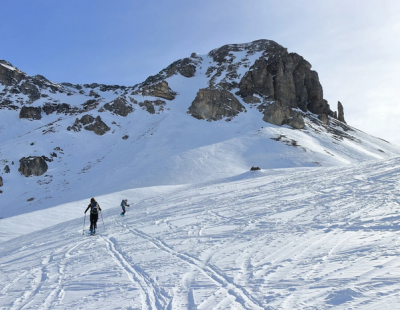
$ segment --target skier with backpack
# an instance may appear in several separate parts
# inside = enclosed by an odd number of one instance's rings
[[[122,199],[121,206],[123,211],[120,215],[124,217],[124,215],[126,211],[125,207],[127,206],[128,208],[129,206],[127,203],[127,201],[129,200],[125,199],[123,201]]]
[[[94,198],[91,198],[90,203],[87,208],[84,212],[85,213],[85,215],[89,208],[91,209],[90,214],[90,235],[94,235],[96,232],[98,216],[99,211],[101,211],[101,209],[99,205]]]

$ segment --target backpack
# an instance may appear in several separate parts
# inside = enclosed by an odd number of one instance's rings
[[[91,214],[98,214],[98,203],[94,201],[93,203],[92,201],[90,205],[91,209]]]

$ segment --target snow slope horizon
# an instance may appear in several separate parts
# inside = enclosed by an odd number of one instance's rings
[[[67,84],[50,84],[54,88],[60,88],[64,92],[58,93],[51,88],[45,91],[44,96],[29,105],[36,108],[50,99],[57,103],[67,102],[72,106],[79,106],[94,96],[89,94],[95,89],[101,96],[99,103],[101,108],[83,112],[77,115],[58,113],[43,115],[41,120],[20,119],[17,110],[0,109],[0,164],[10,166],[10,174],[1,169],[4,184],[1,190],[0,218],[5,218],[110,193],[137,188],[197,184],[241,175],[254,166],[266,169],[347,165],[372,160],[382,159],[400,155],[400,147],[371,136],[331,118],[331,125],[324,125],[311,112],[306,115],[306,127],[301,130],[294,130],[287,126],[276,126],[262,121],[263,115],[254,104],[249,104],[237,98],[247,110],[233,118],[210,122],[194,118],[186,112],[200,88],[207,88],[211,77],[207,74],[209,68],[223,68],[208,55],[201,55],[202,63],[197,64],[195,75],[190,78],[177,74],[165,78],[170,88],[177,92],[176,98],[150,115],[142,105],[132,103],[133,112],[123,117],[101,109],[105,104],[121,96],[127,96],[133,103],[156,98],[127,92],[124,88],[93,88],[89,85],[76,86]],[[49,164],[49,169],[43,176],[26,178],[17,171],[19,158],[31,156],[49,156],[57,154]],[[112,129],[102,137],[84,129],[78,132],[66,130],[74,124],[76,118],[86,114],[100,117]],[[260,55],[260,51],[253,53],[231,52],[236,57],[232,64],[237,65],[236,83]],[[221,70],[212,77],[215,83],[223,81],[228,75],[227,71]],[[28,100],[28,95],[14,94],[12,100]],[[247,61],[235,63],[245,57]],[[11,66],[0,64],[6,68]]]
[[[331,119],[331,126],[324,126],[310,113],[304,130],[294,130],[286,126],[274,126],[263,121],[260,112],[254,107],[241,101],[247,108],[247,113],[242,113],[230,121],[209,122],[197,120],[186,113],[189,105],[199,89],[199,79],[205,83],[204,72],[198,72],[199,77],[188,79],[178,75],[170,77],[168,81],[172,88],[181,87],[181,92],[173,102],[169,102],[166,110],[159,114],[150,115],[140,108],[125,118],[107,113],[101,113],[102,120],[111,125],[111,132],[100,137],[89,131],[74,132],[65,130],[76,120],[74,116],[49,115],[40,121],[19,120],[16,111],[2,110],[0,116],[2,122],[0,148],[2,162],[10,164],[11,174],[2,174],[4,181],[1,197],[4,202],[0,207],[0,217],[7,217],[50,207],[64,203],[123,190],[163,185],[179,185],[205,182],[242,174],[255,165],[263,169],[311,166],[327,166],[344,165],[400,155],[400,148],[368,135],[346,125],[344,129],[340,122]],[[10,162],[17,163],[22,156],[48,156],[53,152],[58,153],[44,176],[24,178]],[[128,134],[129,140],[120,139]]]
[[[0,163],[11,167],[10,174],[4,174],[0,208],[0,309],[65,309],[69,308],[124,309],[318,309],[379,308],[382,304],[395,310],[400,303],[398,235],[400,228],[399,201],[395,194],[400,188],[400,147],[369,135],[331,118],[330,125],[322,124],[315,114],[306,113],[306,127],[301,130],[265,123],[256,105],[238,99],[247,111],[233,118],[210,122],[193,118],[187,112],[199,89],[208,87],[207,66],[197,66],[195,77],[187,78],[178,74],[166,78],[171,89],[178,92],[177,97],[151,115],[138,103],[155,97],[124,93],[120,88],[101,91],[100,106],[125,94],[131,100],[134,112],[125,117],[95,109],[76,115],[50,114],[37,121],[21,120],[15,110],[0,110]],[[67,101],[76,107],[91,98],[91,86],[80,86],[52,84],[65,90],[61,93],[49,91],[31,106],[38,106],[50,98],[59,103]],[[15,165],[22,156],[49,156],[54,151],[57,155],[44,176],[24,178]],[[103,209],[96,237],[82,236],[83,212],[90,197],[96,197]],[[83,114],[101,117],[112,129],[102,137],[85,130],[78,132],[66,130]],[[124,219],[119,216],[122,197],[134,203]],[[255,53],[237,68],[238,80],[257,57]],[[216,70],[215,82],[223,81],[228,72]],[[204,64],[217,65],[209,56],[203,55]],[[262,171],[248,172],[251,166],[259,166]],[[14,100],[23,100],[27,95],[16,94]],[[245,55],[240,51],[235,54],[238,60]],[[10,70],[14,67],[0,64]]]
[[[139,202],[128,210],[125,219],[119,216],[120,208],[113,203],[121,198],[121,193],[112,194],[102,200],[105,231],[102,222],[98,223],[98,237],[82,236],[82,218],[68,221],[40,231],[0,243],[0,307],[15,309],[64,309],[68,308],[125,309],[309,309],[347,309],[351,308],[378,309],[384,304],[386,308],[399,309],[400,291],[399,277],[400,257],[398,250],[400,223],[398,192],[400,188],[400,157],[339,167],[297,168],[247,172],[236,180],[227,180],[162,192],[156,197]]]

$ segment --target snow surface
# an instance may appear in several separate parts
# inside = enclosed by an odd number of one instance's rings
[[[155,197],[137,201],[129,207],[125,218],[119,217],[121,196],[130,198],[130,192],[110,194],[97,199],[104,210],[99,221],[97,236],[82,235],[84,201],[76,202],[83,216],[33,233],[0,243],[0,309],[344,309],[398,309],[400,301],[400,271],[399,238],[400,220],[398,192],[400,188],[400,157],[342,167],[299,168],[267,170],[246,173],[234,179],[183,188],[160,190]],[[32,213],[31,221],[46,220],[47,211]],[[7,219],[17,225],[19,216]],[[61,215],[64,206],[58,206]]]
[[[218,67],[209,56],[202,56],[193,78],[174,75],[167,79],[169,86],[179,95],[153,116],[137,104],[132,104],[134,111],[125,118],[95,109],[78,115],[50,114],[37,121],[19,120],[18,111],[2,109],[0,115],[0,171],[4,182],[0,195],[0,309],[334,309],[400,309],[400,268],[398,231],[400,227],[399,200],[400,148],[333,120],[330,127],[320,124],[313,115],[309,115],[304,130],[294,130],[286,126],[279,127],[264,122],[258,108],[239,99],[247,111],[231,119],[209,122],[193,118],[187,112],[199,89],[231,78],[226,70],[218,70],[207,76],[208,66]],[[49,92],[31,105],[38,106],[46,102],[79,105],[90,99],[90,87],[83,86],[81,90],[62,84],[63,93]],[[18,159],[29,156],[48,156],[54,153],[53,160],[44,176],[26,178],[18,172]],[[84,114],[99,116],[112,129],[102,137],[85,130],[78,132],[66,130]],[[103,209],[96,236],[87,236],[89,218],[83,214],[91,197],[95,197]],[[235,51],[231,65],[237,69],[236,83],[258,56]],[[121,89],[101,92],[100,106],[124,94]],[[124,218],[120,217],[120,202],[125,197],[131,205]],[[156,98],[130,94],[129,97],[139,102]],[[9,100],[28,100],[25,95],[16,94]],[[251,166],[261,167],[261,171],[249,172]],[[10,173],[3,172],[5,164],[9,166]]]

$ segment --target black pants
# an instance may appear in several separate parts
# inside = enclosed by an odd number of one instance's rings
[[[124,215],[126,211],[125,206],[122,206],[123,213],[122,211],[121,215],[122,213]]]
[[[92,231],[96,229],[97,227],[98,214],[90,214],[90,230]]]

